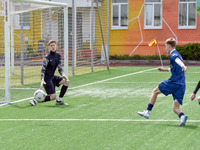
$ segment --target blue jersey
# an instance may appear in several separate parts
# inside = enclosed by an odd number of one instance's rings
[[[171,76],[168,80],[170,81],[168,82],[170,82],[181,85],[185,85],[185,74],[183,70],[175,61],[176,58],[178,58],[182,61],[183,61],[182,57],[178,52],[177,50],[173,50],[173,52],[172,50],[169,56],[170,60],[170,67],[172,75]]]

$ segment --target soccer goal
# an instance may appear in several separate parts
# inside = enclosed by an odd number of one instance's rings
[[[37,0],[0,0],[0,28],[5,30],[0,30],[0,55],[1,59],[0,66],[0,82],[2,83],[0,86],[1,92],[0,97],[3,102],[9,103],[11,98],[16,100],[21,99],[20,95],[23,95],[22,93],[30,93],[28,92],[23,92],[23,90],[36,89],[35,83],[36,84],[40,82],[41,67],[43,58],[48,52],[47,42],[52,39],[57,41],[59,50],[62,54],[65,74],[68,75],[68,5],[64,3],[53,2]],[[12,90],[17,90],[21,89],[21,91],[10,91]],[[16,93],[11,95],[12,92]],[[24,95],[26,97],[28,95]]]
[[[109,23],[108,19],[109,5],[109,0],[58,0],[45,1],[41,0],[0,0],[0,30],[0,56],[0,84],[0,102],[4,102],[9,103],[11,98],[13,101],[23,99],[27,97],[32,97],[35,90],[39,88],[42,62],[44,57],[48,52],[47,44],[49,40],[57,40],[58,48],[57,52],[61,54],[63,59],[63,69],[68,76],[71,76],[83,74],[95,71],[99,71],[108,69],[108,54],[109,48],[108,39]]]

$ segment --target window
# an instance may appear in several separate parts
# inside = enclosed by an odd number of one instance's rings
[[[14,29],[21,29],[21,25],[23,25],[23,29],[28,30],[30,29],[30,12],[25,12],[27,13],[23,13],[18,15],[14,15]]]
[[[28,30],[30,29],[30,11],[25,11],[24,8],[29,8],[27,7],[31,4],[25,4],[21,5],[17,3],[18,4],[15,4],[14,8],[17,13],[17,11],[20,12],[20,11],[24,13],[21,13],[14,15],[14,29],[21,29],[21,25],[23,25],[23,29]]]
[[[162,0],[145,0],[144,15],[144,28],[147,29],[161,29],[162,27]]]
[[[196,14],[197,10],[197,1],[195,0],[179,0],[179,29],[196,29],[196,22],[197,18]]]
[[[112,27],[110,28],[115,29],[128,29],[128,0],[112,0],[112,10],[111,8],[112,13],[111,18],[112,16],[111,21]]]

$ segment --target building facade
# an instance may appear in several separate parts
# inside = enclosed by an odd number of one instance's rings
[[[178,45],[182,45],[190,43],[195,43],[200,42],[200,17],[198,13],[200,0],[140,0],[142,1],[134,0],[110,0],[110,40],[109,38],[110,43],[109,45],[110,55],[131,55],[129,56],[138,55],[158,55],[158,50],[156,46],[152,47],[148,47],[148,42],[155,38],[157,40],[159,48],[162,54],[166,54],[164,43],[167,38],[172,37],[176,38]]]

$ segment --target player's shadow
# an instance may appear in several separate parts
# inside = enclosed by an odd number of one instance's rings
[[[55,105],[43,105],[43,107],[56,108],[70,108],[72,106],[70,105],[57,105],[53,104]]]
[[[31,104],[27,105],[24,105],[24,106],[12,103],[9,103],[8,105],[13,107],[20,108],[25,108],[34,107],[30,105]]]
[[[182,128],[187,129],[196,130],[200,130],[199,126],[198,126],[191,124],[189,123],[191,122],[188,123],[184,126],[179,127],[178,123],[170,124],[166,122],[167,123],[161,123],[151,124],[152,126],[156,126],[161,127],[161,126],[175,128],[184,129]],[[141,124],[143,123],[139,124],[142,125],[146,126],[146,124]],[[149,126],[150,124],[151,123],[148,124]]]
[[[178,124],[172,124],[174,125],[170,124],[156,124],[160,126],[172,127],[177,128],[177,127],[180,128],[192,129],[196,129],[200,130],[200,128],[198,126],[194,125],[187,124],[184,126],[179,127]]]

